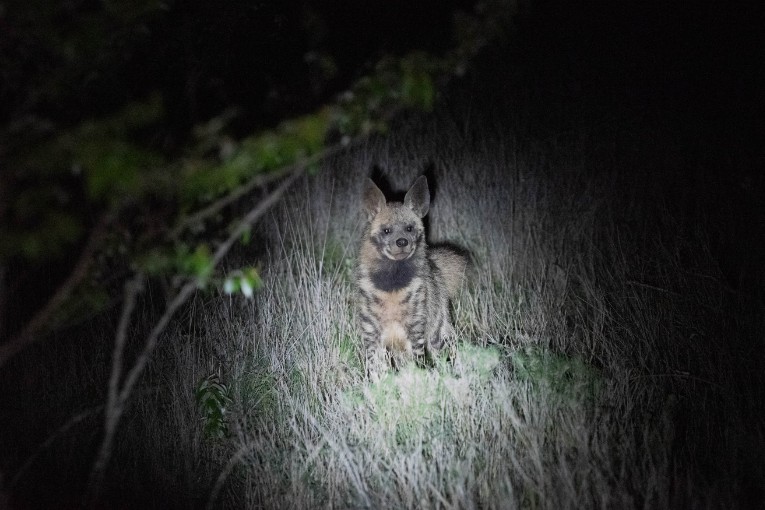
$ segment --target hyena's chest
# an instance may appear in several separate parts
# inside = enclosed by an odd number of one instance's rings
[[[362,274],[360,280],[362,300],[361,320],[368,346],[376,345],[394,351],[412,352],[413,347],[422,343],[424,324],[424,308],[425,298],[422,292],[423,279],[421,260],[416,257],[401,261],[393,261],[382,259],[366,260],[362,257]]]
[[[391,291],[373,291],[372,312],[377,319],[381,343],[386,349],[402,351],[411,351],[413,341],[411,327],[413,319],[416,314],[415,302],[413,301],[411,289],[402,289]]]

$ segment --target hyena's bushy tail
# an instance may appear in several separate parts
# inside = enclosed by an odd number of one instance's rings
[[[449,297],[455,297],[462,285],[465,277],[468,261],[466,256],[457,252],[449,247],[435,247],[430,250],[431,258],[442,274]]]

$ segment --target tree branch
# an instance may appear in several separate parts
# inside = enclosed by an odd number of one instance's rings
[[[246,183],[233,190],[228,194],[221,197],[202,209],[180,220],[179,224],[170,232],[170,237],[174,238],[181,234],[185,229],[210,217],[249,193],[254,189],[263,187],[288,175],[302,172],[305,168],[347,148],[349,146],[337,143],[304,159],[276,171],[256,175]]]
[[[123,411],[119,398],[119,386],[122,370],[124,350],[127,340],[127,333],[137,297],[143,286],[143,273],[138,273],[125,284],[123,306],[115,337],[115,345],[112,357],[112,365],[109,383],[104,420],[105,435],[93,466],[88,483],[89,493],[93,502],[99,496],[106,466],[108,462],[117,424]]]
[[[140,292],[143,275],[139,273],[125,285],[125,299],[119,324],[115,337],[115,342],[104,423],[104,436],[89,477],[88,501],[90,505],[96,503],[100,493],[106,469],[111,456],[114,441],[119,423],[124,411],[126,403],[158,343],[159,338],[178,309],[184,304],[197,288],[197,281],[193,280],[186,282],[171,301],[167,305],[163,314],[149,333],[144,347],[120,387],[124,349],[136,296]],[[217,266],[244,232],[264,215],[273,205],[277,203],[289,187],[304,173],[305,164],[293,170],[281,184],[244,216],[237,226],[215,252],[211,263],[213,267]]]
[[[255,189],[263,187],[283,177],[295,169],[291,165],[279,171],[256,175],[249,181],[233,190],[228,194],[221,197],[207,206],[196,212],[182,219],[174,229],[170,233],[170,238],[175,238],[192,225],[199,223],[221,211],[221,210],[235,202]]]
[[[14,487],[44,451],[51,446],[56,439],[66,433],[73,427],[90,416],[101,411],[104,406],[99,404],[99,406],[82,411],[70,418],[67,422],[52,433],[37,448],[34,453],[30,455],[9,481],[8,487]]]
[[[15,337],[0,345],[0,367],[17,354],[43,337],[46,332],[45,330],[54,314],[86,276],[93,262],[95,253],[104,236],[110,218],[107,214],[102,219],[91,233],[86,244],[81,253],[76,264],[67,278],[58,288],[51,298],[32,318]]]

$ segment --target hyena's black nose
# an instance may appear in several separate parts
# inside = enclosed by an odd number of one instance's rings
[[[408,245],[408,240],[404,238],[400,238],[396,240],[396,245],[401,248],[402,248]]]

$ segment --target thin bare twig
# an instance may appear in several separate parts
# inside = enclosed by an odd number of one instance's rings
[[[47,437],[45,441],[38,446],[34,453],[29,456],[21,467],[16,472],[14,476],[9,480],[8,487],[14,487],[42,453],[44,451],[52,445],[55,440],[76,425],[90,416],[99,412],[104,408],[103,404],[95,407],[85,410],[73,416],[65,423]]]
[[[209,497],[205,508],[208,510],[212,510],[214,507],[220,492],[228,477],[236,466],[254,449],[260,445],[255,442],[247,442],[238,449],[229,459],[217,478]]]
[[[115,345],[112,357],[112,365],[109,383],[104,421],[105,436],[90,475],[89,484],[89,490],[93,502],[97,499],[103,479],[105,468],[109,458],[116,427],[123,410],[119,398],[119,384],[122,373],[123,358],[127,337],[127,333],[137,297],[143,287],[143,274],[139,273],[125,283],[123,305],[115,337]]]
[[[291,166],[276,172],[271,172],[254,176],[250,181],[238,187],[231,192],[198,211],[182,219],[176,227],[170,232],[170,237],[174,238],[181,234],[184,230],[195,224],[199,223],[217,213],[246,195],[255,189],[264,187],[282,178],[295,169]]]
[[[225,256],[237,240],[258,220],[264,215],[267,210],[280,200],[285,191],[304,173],[305,165],[299,167],[291,174],[276,188],[264,199],[259,202],[257,206],[247,213],[233,230],[227,239],[222,242],[215,252],[212,258],[212,264],[214,268]]]
[[[182,219],[176,227],[170,232],[170,237],[174,238],[181,234],[184,230],[212,216],[249,193],[255,189],[264,187],[288,175],[302,172],[305,168],[347,148],[347,145],[336,144],[304,159],[276,171],[256,175],[246,183],[238,187],[197,212]]]
[[[639,287],[656,291],[661,292],[666,294],[679,295],[679,293],[661,287],[646,283],[633,280],[627,280],[625,283],[632,286]]]
[[[55,313],[87,275],[94,260],[95,253],[104,236],[110,218],[105,215],[92,232],[75,265],[68,277],[59,287],[44,307],[39,310],[17,335],[8,341],[0,345],[0,367],[17,354],[43,337],[47,326]]]

